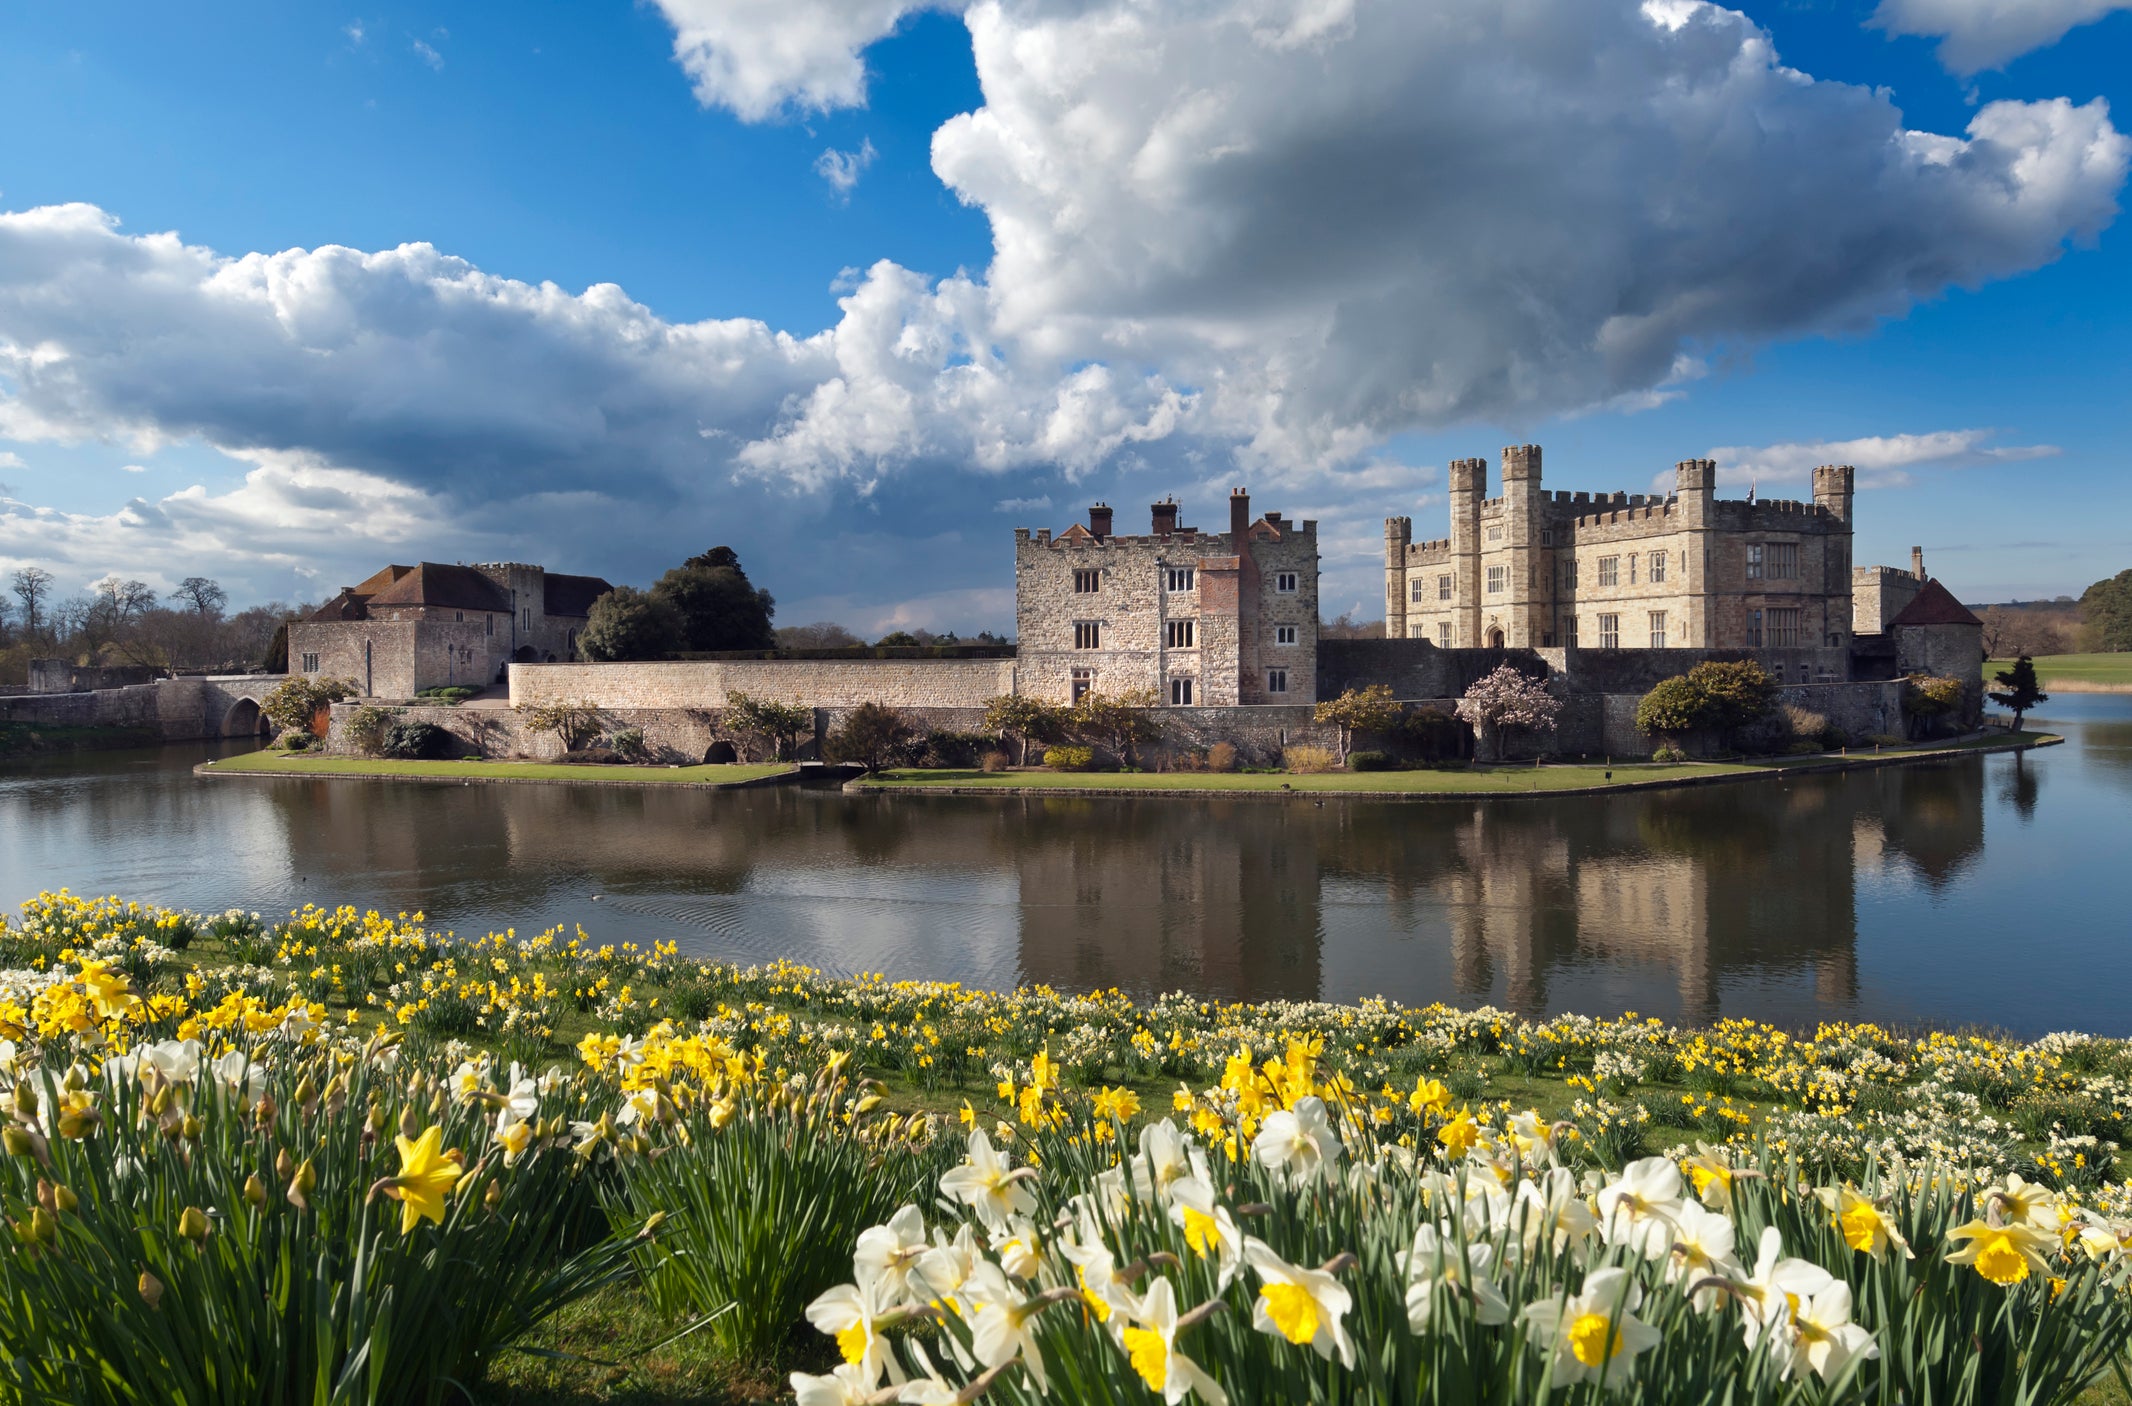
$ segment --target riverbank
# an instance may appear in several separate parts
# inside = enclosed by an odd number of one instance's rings
[[[1163,794],[1221,797],[1309,794],[1416,800],[1468,800],[1598,794],[1690,787],[1908,764],[1974,753],[2021,751],[2060,744],[2065,739],[2054,734],[2025,732],[2018,734],[1984,733],[1940,744],[1738,762],[1720,762],[1515,765],[1438,770],[1302,773],[1068,773],[1028,770],[991,773],[974,770],[891,770],[846,784],[849,791],[962,795],[1075,795],[1132,797]]]
[[[484,761],[413,761],[315,756],[299,753],[257,752],[203,763],[193,768],[196,775],[214,777],[260,776],[413,781],[446,784],[540,784],[673,787],[693,789],[725,789],[776,782],[798,771],[789,763],[703,765],[683,767],[533,763]]]
[[[2132,694],[2132,653],[2093,653],[2036,657],[2032,660],[2042,687],[2046,692],[2077,693]],[[2012,668],[2013,660],[1990,660],[1983,667],[1983,677],[1988,687],[1997,687],[1996,673]]]

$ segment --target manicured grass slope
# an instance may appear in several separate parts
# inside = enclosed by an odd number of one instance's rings
[[[440,761],[402,761],[310,756],[303,754],[252,753],[207,764],[206,769],[219,773],[428,778],[491,780],[621,781],[651,785],[684,783],[705,784],[734,784],[790,771],[789,764],[731,765],[706,765],[672,768],[641,766],[566,765],[540,763]]]
[[[2054,681],[2132,689],[2132,653],[2114,653],[2076,654],[2037,657],[2033,661],[2046,692]],[[1993,683],[1997,672],[2011,668],[2012,660],[1992,660],[1983,665],[1986,683]]]

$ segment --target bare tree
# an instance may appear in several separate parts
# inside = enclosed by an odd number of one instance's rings
[[[778,628],[775,632],[776,645],[782,649],[812,649],[857,647],[866,643],[859,636],[840,624],[825,621]]]
[[[25,635],[35,637],[44,623],[44,609],[48,605],[55,578],[49,572],[34,565],[14,570],[11,579],[11,590],[22,602]]]
[[[201,619],[217,619],[227,604],[227,593],[215,580],[199,576],[189,576],[180,582],[169,598],[187,604]]]

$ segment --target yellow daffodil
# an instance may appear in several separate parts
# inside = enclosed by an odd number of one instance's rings
[[[410,1233],[423,1218],[442,1225],[445,1198],[465,1173],[456,1158],[442,1151],[442,1127],[432,1125],[413,1141],[403,1135],[395,1137],[401,1163],[400,1172],[390,1182],[402,1204],[401,1233]]]

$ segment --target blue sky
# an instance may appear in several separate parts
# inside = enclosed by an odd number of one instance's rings
[[[387,560],[524,558],[638,583],[711,542],[730,542],[780,601],[779,620],[972,629],[1011,624],[1011,526],[1063,524],[1101,497],[1131,526],[1167,491],[1208,521],[1228,484],[1324,527],[1328,606],[1378,614],[1380,520],[1400,512],[1437,534],[1443,461],[1536,440],[1554,488],[1649,490],[1677,459],[1716,452],[1733,482],[1792,497],[1822,456],[1860,463],[1859,560],[1904,561],[1913,542],[1965,600],[2058,595],[2132,563],[2126,458],[2132,266],[2120,220],[2132,16],[2102,0],[2037,0],[2018,33],[1981,0],[1746,4],[1743,14],[1675,1],[1001,0],[931,9],[885,0],[663,0],[658,3],[6,7],[0,14],[0,570],[35,560],[75,589],[107,574],[222,577],[240,600],[322,595]]]

